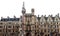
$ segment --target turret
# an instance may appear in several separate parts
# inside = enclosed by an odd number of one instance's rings
[[[26,11],[24,4],[24,2],[23,2],[22,13],[24,15]]]
[[[34,15],[34,8],[31,9],[32,15]]]

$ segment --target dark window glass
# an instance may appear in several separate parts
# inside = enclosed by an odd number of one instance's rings
[[[1,30],[0,30],[1,33],[3,31]]]
[[[46,32],[46,29],[43,31]]]
[[[11,30],[8,30],[8,32],[11,32]]]
[[[11,28],[11,26],[8,26],[8,28]]]
[[[1,29],[3,26],[0,26]]]

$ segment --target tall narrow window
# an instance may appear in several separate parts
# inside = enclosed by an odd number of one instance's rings
[[[1,32],[2,32],[1,28],[0,31]]]
[[[3,26],[0,26],[1,29]]]
[[[46,29],[44,29],[44,32],[46,32]]]
[[[8,28],[11,28],[13,26],[8,26]]]

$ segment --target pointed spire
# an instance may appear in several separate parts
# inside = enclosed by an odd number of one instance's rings
[[[23,2],[22,13],[23,14],[25,14],[26,10],[25,7],[25,3]]]
[[[22,9],[25,9],[25,5],[24,7],[25,3],[23,1],[23,5]]]
[[[24,6],[24,1],[23,3],[23,8]]]

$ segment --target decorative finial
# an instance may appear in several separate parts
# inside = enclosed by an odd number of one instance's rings
[[[52,13],[51,16],[52,17],[53,17]]]
[[[3,19],[3,17],[0,18]]]
[[[39,18],[39,15],[38,16]]]
[[[57,14],[58,16],[59,18],[59,13]]]
[[[11,17],[7,16],[8,19]]]
[[[16,18],[15,14],[14,17],[15,18]]]
[[[47,15],[43,16],[46,17],[46,16]]]

